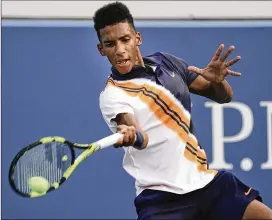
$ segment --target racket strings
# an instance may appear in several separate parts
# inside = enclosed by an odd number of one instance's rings
[[[24,193],[29,193],[30,189],[28,183],[28,182],[31,177],[40,176],[46,179],[49,183],[51,185],[56,182],[59,182],[62,177],[64,172],[67,170],[71,163],[71,154],[70,150],[66,144],[54,142],[52,143],[39,145],[27,151],[21,156],[16,165],[14,171],[14,183],[17,189]],[[63,160],[64,155],[69,159]]]

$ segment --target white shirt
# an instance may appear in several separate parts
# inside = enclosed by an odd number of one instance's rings
[[[217,171],[207,169],[207,164],[200,164],[206,161],[206,152],[198,147],[198,142],[195,136],[188,131],[190,125],[191,115],[174,96],[165,88],[148,79],[133,79],[125,81],[117,81],[110,78],[109,79],[106,87],[100,96],[100,106],[103,117],[112,132],[116,132],[116,123],[111,120],[121,113],[129,113],[134,115],[139,125],[149,136],[149,142],[147,147],[142,150],[138,150],[132,147],[124,147],[125,153],[123,161],[123,168],[135,179],[136,195],[138,195],[145,189],[153,189],[180,194],[184,194],[203,187],[213,179]]]

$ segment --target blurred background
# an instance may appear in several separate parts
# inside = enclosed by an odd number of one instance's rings
[[[110,71],[110,66],[105,58],[100,56],[96,48],[98,40],[93,25],[92,18],[95,10],[111,1],[2,1],[2,98],[2,138],[1,143],[2,159],[2,218],[9,219],[136,219],[136,214],[133,202],[135,195],[134,181],[122,168],[123,151],[111,148],[93,155],[82,164],[62,188],[41,198],[33,199],[19,198],[11,189],[8,183],[8,170],[11,160],[22,147],[44,136],[57,135],[77,142],[88,143],[111,133],[104,122],[99,109],[99,94],[103,89]],[[122,1],[127,4],[135,18],[136,28],[142,33],[143,41],[141,48],[143,55],[159,51],[167,52],[180,57],[190,64],[201,68],[207,65],[218,46],[223,43],[227,46],[233,45],[237,48],[231,56],[241,55],[242,60],[232,68],[242,73],[242,77],[227,77],[234,90],[234,98],[232,104],[220,105],[198,96],[193,95],[193,117],[200,142],[207,152],[211,168],[231,170],[244,182],[260,191],[266,204],[272,207],[272,96],[271,85],[272,81],[271,62],[272,40],[272,2],[236,1],[149,1]]]

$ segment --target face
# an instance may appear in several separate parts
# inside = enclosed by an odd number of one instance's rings
[[[106,27],[100,30],[100,44],[97,45],[100,52],[102,56],[107,56],[110,63],[117,69],[119,73],[124,74],[130,72],[133,67],[136,63],[138,58],[137,59],[138,53],[138,47],[142,42],[140,33],[135,31],[128,22],[122,22],[117,24]]]

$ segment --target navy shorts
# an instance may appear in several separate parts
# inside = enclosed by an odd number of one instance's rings
[[[250,202],[256,199],[262,202],[262,198],[259,196],[259,192],[241,182],[236,176],[229,172],[224,170],[220,170],[212,181],[203,188],[186,194],[181,195],[162,191],[145,189],[141,194],[136,197],[134,201],[139,220],[152,220],[167,219],[171,220],[178,219],[201,219],[240,220]]]

